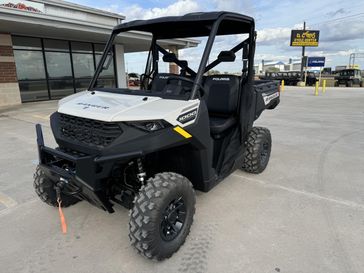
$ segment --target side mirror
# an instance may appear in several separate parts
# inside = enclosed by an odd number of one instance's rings
[[[109,67],[113,59],[113,54],[111,53],[112,54],[108,54],[102,68],[102,70],[107,70]]]
[[[236,58],[236,56],[234,52],[232,51],[221,51],[218,56],[218,61],[223,62],[234,62]]]

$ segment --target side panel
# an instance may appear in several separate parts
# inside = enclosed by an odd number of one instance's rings
[[[254,83],[255,103],[255,119],[257,119],[265,109],[273,109],[278,105],[280,100],[279,83],[278,81],[258,81]]]
[[[154,173],[169,171],[180,173],[188,178],[193,184],[195,189],[203,191],[207,191],[212,187],[214,179],[216,180],[214,169],[212,167],[212,158],[213,150],[212,139],[210,136],[209,120],[207,108],[204,102],[201,102],[199,111],[195,123],[184,128],[184,130],[192,136],[185,142],[181,145],[172,148],[162,149],[150,154],[146,155],[146,162]],[[178,135],[179,138],[185,138],[181,135]]]

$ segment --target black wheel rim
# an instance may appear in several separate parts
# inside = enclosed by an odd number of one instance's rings
[[[161,230],[160,228],[162,238],[166,241],[170,241],[174,239],[178,236],[182,229],[184,225],[186,217],[186,207],[182,197],[180,197],[170,202],[170,204],[166,208],[162,215]]]
[[[259,161],[261,161],[261,165],[265,165],[267,163],[269,155],[269,145],[266,141],[265,143],[263,143],[260,156],[261,160]]]

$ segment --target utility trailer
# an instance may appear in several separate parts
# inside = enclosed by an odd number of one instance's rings
[[[297,86],[297,85],[301,80],[301,72],[299,71],[288,71],[286,72],[267,72],[263,75],[258,77],[261,79],[268,80],[273,80],[280,81],[280,83],[283,79],[285,83],[285,85],[292,86]],[[318,80],[316,76],[313,72],[306,72],[305,75],[306,80],[306,84],[309,86],[314,86]]]

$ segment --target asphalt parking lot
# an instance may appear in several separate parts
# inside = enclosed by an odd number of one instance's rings
[[[251,175],[238,170],[208,193],[197,192],[197,207],[194,224],[186,242],[172,258],[162,262],[149,261],[139,256],[129,244],[128,235],[128,210],[119,207],[114,214],[108,214],[83,202],[64,210],[69,230],[67,235],[61,234],[57,209],[45,205],[36,197],[32,187],[32,176],[37,163],[34,124],[38,122],[43,123],[46,145],[55,146],[48,124],[48,115],[56,109],[56,102],[28,103],[14,109],[2,110],[0,114],[0,149],[0,269],[1,273],[30,272],[75,272],[79,273],[144,272],[258,272],[347,273],[364,272],[364,88],[328,88],[326,93],[315,97],[312,88],[302,88],[286,87],[279,106],[275,111],[265,111],[256,124],[267,127],[272,131],[273,143],[271,159],[266,171],[259,175]]]

